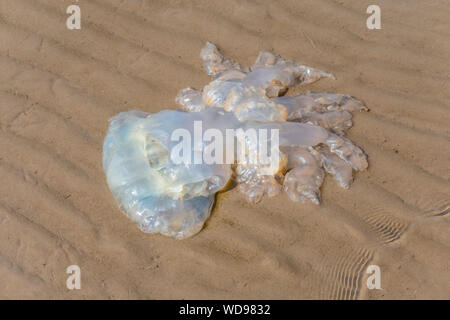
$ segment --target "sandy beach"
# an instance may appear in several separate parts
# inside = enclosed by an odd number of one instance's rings
[[[0,0],[0,235],[0,299],[450,299],[450,6],[447,0],[419,1],[376,1],[381,9],[381,30],[368,30],[366,8],[374,2],[365,0],[190,1],[124,0]],[[343,191],[330,177],[324,181],[321,206],[292,202],[285,194],[250,205],[236,189],[218,194],[210,219],[198,235],[183,241],[141,232],[118,208],[108,188],[102,166],[102,145],[109,119],[121,111],[136,109],[151,112],[177,108],[174,99],[179,90],[188,87],[201,88],[210,81],[203,68],[199,53],[207,40],[216,44],[224,54],[245,65],[251,65],[260,51],[269,51],[304,64],[332,72],[338,80],[325,79],[301,89],[349,94],[363,100],[371,112],[356,113],[347,135],[369,155],[369,170],[356,173],[352,188]],[[68,30],[66,8],[73,3],[81,7],[81,30]],[[82,273],[81,290],[67,290],[67,266],[79,265]],[[379,265],[381,272],[381,289],[370,289],[366,286],[369,265]]]

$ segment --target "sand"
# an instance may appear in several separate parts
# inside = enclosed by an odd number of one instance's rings
[[[221,1],[81,0],[82,30],[68,30],[65,23],[67,6],[77,2],[66,0],[0,0],[0,298],[63,299],[93,298],[98,299],[214,299],[218,298],[293,299],[450,299],[450,67],[450,8],[448,1],[376,1],[382,9],[382,30],[366,29],[366,9],[373,1],[360,0],[256,1]],[[216,43],[225,54],[245,65],[251,64],[261,49],[335,73],[339,80],[323,80],[304,89],[347,93],[364,100],[371,111],[354,115],[354,126],[347,135],[369,154],[370,170],[357,174],[353,187],[344,191],[329,177],[323,185],[321,205],[295,203],[283,195],[250,206],[236,190],[219,194],[211,217],[201,234],[184,241],[143,233],[119,211],[106,184],[101,164],[102,143],[110,118],[120,111],[138,109],[150,112],[176,108],[174,100],[177,90],[190,86],[200,88],[210,80],[202,68],[199,51],[207,40]],[[66,289],[66,267],[79,264],[81,271],[81,290]],[[369,290],[366,284],[368,265],[379,265],[381,272],[381,290]]]

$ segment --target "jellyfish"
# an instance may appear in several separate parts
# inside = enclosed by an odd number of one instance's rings
[[[122,211],[146,233],[166,235],[178,239],[185,239],[198,233],[210,215],[217,192],[228,190],[233,184],[251,204],[258,203],[265,196],[272,197],[284,192],[292,201],[320,204],[320,188],[327,174],[331,175],[342,188],[348,189],[353,181],[353,171],[365,171],[369,164],[363,150],[344,135],[352,125],[352,112],[368,110],[362,101],[346,94],[307,92],[294,96],[287,95],[290,88],[312,83],[323,78],[336,79],[331,73],[287,60],[268,52],[261,52],[251,67],[243,68],[236,62],[223,56],[215,45],[208,42],[200,54],[205,70],[213,80],[201,89],[187,88],[180,91],[175,100],[180,110],[164,110],[154,114],[135,110],[120,113],[111,119],[103,146],[103,165],[108,186]]]

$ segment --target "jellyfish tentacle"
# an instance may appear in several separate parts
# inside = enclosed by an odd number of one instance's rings
[[[326,109],[331,111],[336,110],[343,110],[352,112],[355,111],[368,111],[368,109],[365,105],[364,102],[358,99],[347,94],[340,94],[324,92],[310,92],[306,94],[306,95],[312,98],[317,105],[320,105]]]
[[[212,42],[207,42],[205,46],[201,51],[200,56],[204,63],[204,66],[206,70],[208,75],[215,77],[218,77],[222,73],[226,71],[233,70],[242,70],[239,64],[225,57]]]
[[[341,133],[343,132],[352,126],[352,115],[350,112],[343,110],[338,111],[322,112],[315,112],[313,111],[306,114],[300,122],[308,123],[320,126],[330,130],[336,133]]]
[[[353,181],[352,168],[347,162],[343,160],[338,156],[330,151],[328,147],[324,146],[320,146],[318,149],[320,155],[322,159],[324,169],[327,173],[331,174],[341,187],[345,189],[348,189]]]
[[[303,202],[309,200],[316,204],[320,204],[320,188],[326,175],[321,167],[321,159],[318,153],[313,149],[310,150],[300,147],[295,148],[284,149],[288,156],[288,168],[293,167],[285,176],[283,184],[283,189],[288,196],[294,201]]]
[[[271,99],[277,103],[285,106],[288,111],[288,121],[294,121],[302,119],[312,112],[324,113],[341,111],[342,112],[365,111],[369,110],[365,106],[363,102],[348,95],[325,93],[307,93],[302,95],[276,97]]]
[[[206,107],[203,102],[202,97],[202,91],[196,90],[192,88],[186,88],[182,90],[181,90],[176,97],[175,101],[186,111],[191,112],[198,112],[204,110]]]
[[[259,175],[255,172],[249,177],[243,178],[244,174],[238,176],[237,180],[240,181],[238,185],[238,189],[245,197],[248,202],[255,204],[261,201],[264,195],[271,197],[278,195],[281,191],[282,186],[279,183],[274,176],[266,175]]]
[[[362,150],[349,139],[345,137],[330,133],[328,137],[324,143],[329,147],[331,152],[337,155],[342,159],[348,163],[352,168],[358,171],[363,171],[367,169],[368,165],[367,157]]]
[[[335,79],[334,75],[325,71],[300,64],[298,64],[267,52],[260,52],[259,56],[254,64],[251,68],[251,72],[243,79],[243,83],[246,85],[264,88],[268,98],[278,97],[284,94],[288,88],[302,84],[307,84],[315,82],[322,78],[328,78]]]

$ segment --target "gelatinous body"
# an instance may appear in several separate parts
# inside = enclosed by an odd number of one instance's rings
[[[344,136],[345,130],[352,126],[352,111],[367,110],[362,102],[348,95],[329,93],[306,93],[295,96],[285,95],[289,88],[313,82],[325,77],[335,79],[332,74],[284,59],[267,52],[261,52],[253,66],[245,68],[223,56],[213,43],[207,43],[200,53],[207,73],[213,77],[213,81],[200,90],[189,88],[181,90],[175,100],[184,110],[166,110],[153,114],[137,111],[123,112],[112,119],[103,146],[103,163],[108,185],[121,208],[144,232],[161,234],[181,239],[191,236],[199,232],[210,214],[215,194],[226,187],[232,179],[249,202],[256,203],[265,195],[271,197],[283,191],[294,201],[320,203],[320,188],[326,173],[330,173],[342,188],[349,188],[353,179],[352,170],[366,170],[368,164],[366,156],[361,149]],[[278,133],[274,136],[265,136],[264,141],[275,147],[279,158],[270,168],[258,158],[254,161],[247,161],[252,151],[261,148],[261,140],[256,143],[247,136],[233,135],[231,140],[223,141],[223,137],[228,137],[230,130],[236,132],[253,130]],[[206,161],[205,150],[212,150],[212,144],[215,150],[208,155],[215,161]]]

